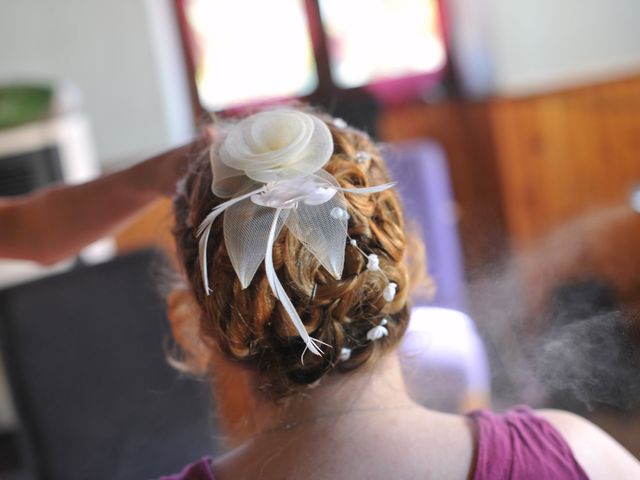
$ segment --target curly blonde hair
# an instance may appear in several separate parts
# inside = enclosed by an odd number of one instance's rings
[[[176,224],[174,232],[180,259],[192,293],[200,310],[199,328],[200,348],[185,354],[190,363],[207,366],[202,359],[209,348],[221,352],[227,359],[249,368],[257,374],[259,389],[275,399],[283,398],[315,385],[326,375],[350,371],[372,362],[397,344],[405,331],[409,316],[408,298],[409,278],[405,257],[407,241],[401,204],[395,189],[373,194],[346,194],[349,236],[357,242],[358,248],[347,242],[343,277],[338,281],[323,268],[314,256],[285,228],[274,243],[273,256],[275,269],[309,333],[315,338],[329,345],[323,356],[307,355],[300,361],[305,346],[290,322],[282,306],[273,296],[262,266],[247,289],[243,289],[234,271],[223,240],[223,222],[220,218],[214,223],[208,245],[209,282],[214,292],[206,296],[198,259],[197,227],[211,210],[224,200],[211,194],[212,172],[206,155],[194,161],[174,202]],[[345,188],[372,186],[388,182],[389,175],[380,151],[366,134],[352,128],[337,128],[330,117],[317,114],[330,129],[334,144],[333,154],[324,168]],[[388,336],[375,341],[367,340],[367,331],[381,323],[385,317]],[[360,250],[378,256],[382,272],[366,270],[367,259]],[[391,303],[382,294],[389,281],[397,284],[397,294]],[[340,353],[344,347],[352,351],[349,359],[341,362]]]

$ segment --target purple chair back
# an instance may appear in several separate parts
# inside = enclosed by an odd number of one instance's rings
[[[435,142],[428,140],[415,140],[390,144],[386,155],[393,178],[398,182],[398,189],[404,202],[407,219],[415,221],[419,227],[426,246],[429,272],[436,282],[437,291],[431,305],[467,312],[466,291],[461,246],[456,221],[454,203],[447,161],[443,149]]]

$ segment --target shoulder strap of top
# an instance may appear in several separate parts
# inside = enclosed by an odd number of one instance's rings
[[[588,478],[574,457],[569,446],[556,429],[546,420],[536,415],[529,407],[521,406],[500,415],[484,410],[475,411],[468,414],[476,426],[477,456],[474,480],[497,480],[516,479],[521,480],[536,479],[577,479],[584,480]]]

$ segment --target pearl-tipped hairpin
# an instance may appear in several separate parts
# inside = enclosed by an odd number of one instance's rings
[[[343,220],[343,219],[348,221],[350,217],[348,213],[344,208],[338,207],[334,207],[330,212],[331,217],[338,220]]]
[[[339,360],[343,362],[349,360],[351,355],[351,349],[345,347],[343,348],[342,348],[339,356]]]
[[[362,164],[366,162],[371,160],[372,156],[367,152],[361,150],[356,153],[355,158],[355,162],[359,164]]]
[[[340,129],[348,128],[347,127],[348,125],[346,121],[341,118],[335,118],[333,121],[334,126]]]
[[[388,322],[387,318],[383,318],[380,325],[374,327],[370,329],[367,333],[367,340],[372,341],[378,340],[388,335],[389,332],[385,326]]]
[[[380,270],[379,263],[379,257],[375,254],[369,254],[367,257],[368,261],[366,267],[368,271],[378,271]]]
[[[350,244],[357,249],[367,260],[366,269],[370,272],[380,272],[387,280],[387,284],[383,291],[383,298],[388,302],[392,302],[396,297],[398,285],[394,282],[389,282],[388,278],[380,267],[380,260],[378,254],[366,254],[358,245],[355,239],[350,239]]]
[[[397,291],[397,284],[393,282],[390,282],[385,288],[383,292],[383,296],[386,301],[391,303],[394,299],[396,295]]]

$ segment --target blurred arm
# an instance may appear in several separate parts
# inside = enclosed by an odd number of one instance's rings
[[[128,168],[80,185],[51,187],[33,194],[11,199],[0,199],[0,258],[24,259],[49,264],[73,255],[83,247],[112,232],[159,197],[174,194],[176,182],[186,171],[189,154],[203,141],[199,140],[159,155]]]

